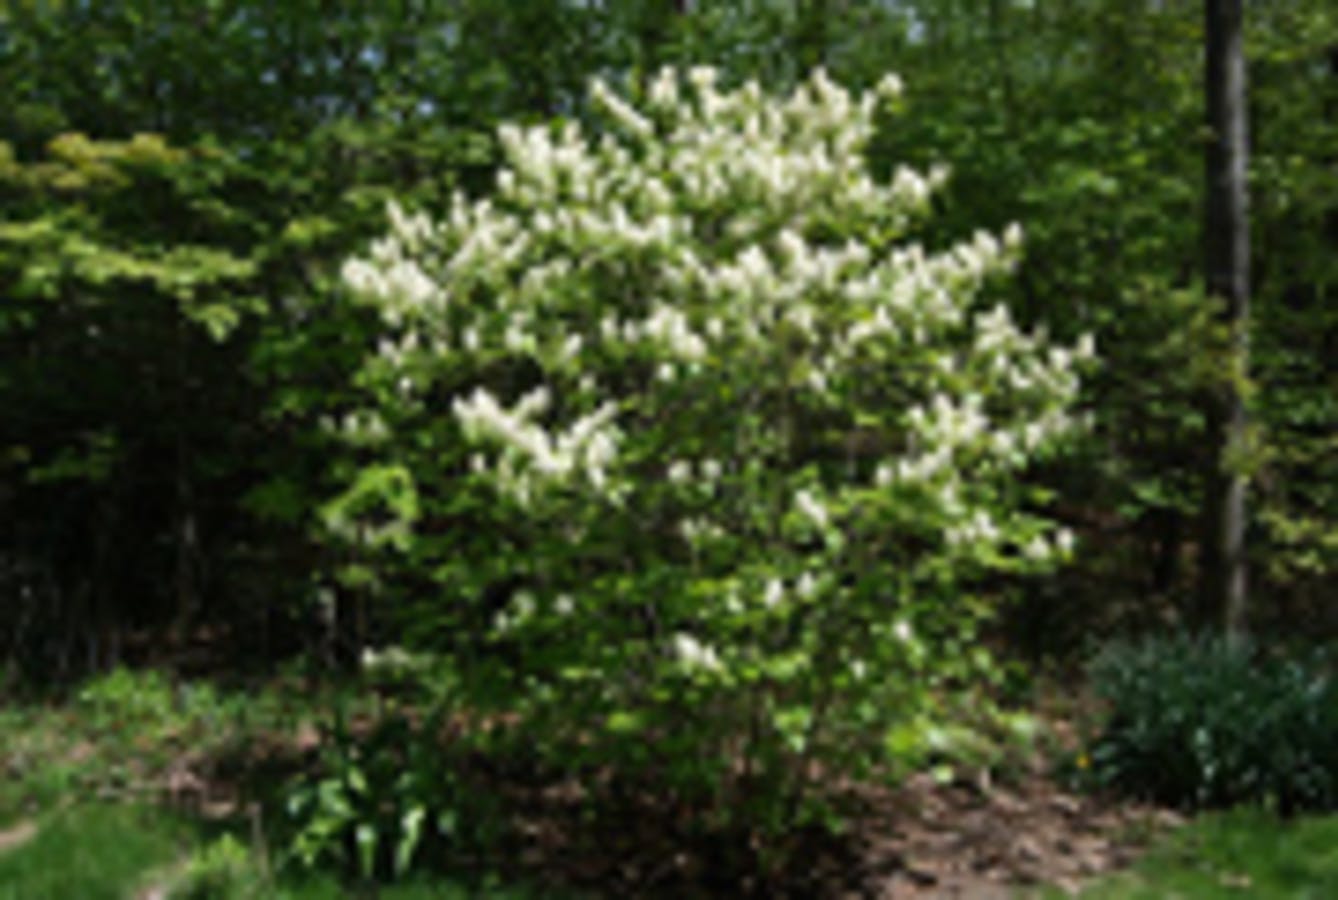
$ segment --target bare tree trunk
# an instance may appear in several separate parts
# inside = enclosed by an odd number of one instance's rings
[[[1201,609],[1231,636],[1242,636],[1247,625],[1248,594],[1245,538],[1248,479],[1240,464],[1247,442],[1246,412],[1242,389],[1248,366],[1250,250],[1247,175],[1248,158],[1245,62],[1243,48],[1243,0],[1206,0],[1205,13],[1206,58],[1205,96],[1210,134],[1206,157],[1205,263],[1207,291],[1221,302],[1221,318],[1230,333],[1231,371],[1209,397],[1208,420],[1216,450],[1208,474],[1200,579]]]
[[[175,548],[175,612],[171,628],[173,649],[180,652],[199,611],[197,572],[199,557],[199,529],[197,517],[195,490],[191,470],[191,449],[185,429],[189,414],[189,367],[186,324],[179,316],[175,324],[176,359],[175,398],[177,420],[175,424],[173,476],[175,496],[175,532],[173,536]]]

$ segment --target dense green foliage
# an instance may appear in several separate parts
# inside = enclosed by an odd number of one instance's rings
[[[1030,243],[1009,302],[1023,324],[1044,321],[1061,337],[1094,331],[1105,364],[1084,393],[1097,427],[1088,454],[1046,476],[1066,499],[1053,506],[1098,546],[1060,587],[1036,593],[1028,629],[1076,628],[1091,615],[1143,618],[1167,601],[1186,612],[1205,459],[1199,396],[1223,371],[1207,305],[1196,293],[1200,180],[1198,22],[1196,3],[992,4],[987,12],[929,0],[898,5],[801,3],[604,4],[590,8],[549,0],[499,5],[478,0],[318,14],[304,6],[8,3],[0,13],[0,71],[13,96],[0,123],[0,162],[3,373],[5,560],[7,657],[76,671],[115,658],[126,629],[213,620],[232,623],[281,649],[292,644],[289,623],[332,597],[346,623],[363,597],[330,587],[345,558],[311,540],[317,510],[355,473],[318,421],[348,411],[349,378],[368,341],[365,318],[334,300],[330,274],[381,223],[385,199],[441,211],[456,186],[478,191],[492,178],[498,121],[583,115],[585,77],[598,71],[638,79],[664,61],[712,63],[729,83],[755,76],[780,89],[818,62],[849,86],[870,85],[891,67],[910,85],[902,116],[873,140],[872,165],[949,163],[953,177],[917,235],[937,245],[1016,220],[1027,224]],[[1334,353],[1331,148],[1335,125],[1335,21],[1320,3],[1264,3],[1251,15],[1257,304],[1253,390],[1258,449],[1248,461],[1262,505],[1255,528],[1256,575],[1271,594],[1259,617],[1320,612],[1334,572]],[[1100,604],[1040,602],[1076,591]]]
[[[1092,690],[1108,705],[1107,717],[1090,749],[1091,775],[1097,783],[1167,804],[1198,808],[1231,806],[1246,803],[1267,804],[1288,813],[1304,809],[1331,809],[1338,801],[1338,687],[1323,660],[1301,661],[1263,657],[1252,647],[1215,638],[1181,636],[1110,645],[1091,663]]]

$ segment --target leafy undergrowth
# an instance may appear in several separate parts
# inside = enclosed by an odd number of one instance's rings
[[[510,809],[500,845],[466,868],[436,867],[432,876],[376,890],[374,896],[405,900],[421,897],[636,896],[992,896],[1028,886],[1057,885],[1071,892],[1107,873],[1126,868],[1179,819],[1157,809],[1072,793],[1056,783],[1035,759],[1004,770],[941,767],[897,786],[841,785],[856,813],[842,834],[787,834],[784,855],[797,863],[759,880],[749,836],[732,841],[698,828],[693,811],[668,801],[654,783],[601,782],[599,775],[554,781],[533,770],[484,769],[484,785]],[[275,685],[234,697],[199,685],[169,685],[149,675],[103,680],[66,703],[0,710],[0,830],[17,838],[0,849],[0,900],[53,897],[216,898],[312,898],[371,895],[356,879],[323,869],[306,881],[284,866],[283,798],[297,782],[322,772],[320,719],[330,698],[313,699],[306,684]],[[365,724],[378,719],[375,698],[364,693],[350,714]],[[1279,846],[1278,859],[1308,865],[1304,852]],[[1160,877],[1156,868],[1140,870],[1139,879]],[[1207,833],[1204,858],[1218,851]],[[1319,847],[1321,839],[1305,837],[1304,847]],[[1314,880],[1315,871],[1303,869],[1297,878]],[[1243,873],[1263,885],[1264,874]]]
[[[118,670],[90,682],[69,696],[0,709],[0,827],[47,812],[73,798],[123,803],[160,803],[197,808],[216,804],[217,818],[239,804],[236,787],[217,778],[220,763],[240,755],[259,741],[276,741],[292,747],[310,743],[336,689],[318,687],[297,679],[282,679],[266,685],[226,691],[206,681],[176,682],[159,672]],[[373,700],[347,697],[339,701],[356,712]]]
[[[1090,887],[1082,896],[1104,900],[1158,900],[1169,897],[1198,898],[1229,898],[1258,897],[1302,900],[1338,897],[1338,816],[1306,818],[1285,822],[1265,812],[1243,810],[1202,817],[1159,845],[1133,869]]]
[[[41,900],[70,897],[92,900],[212,898],[216,900],[328,900],[364,894],[331,878],[275,881],[269,876],[259,855],[231,833],[209,838],[203,830],[161,810],[125,805],[91,804],[66,808],[42,818],[32,838],[19,845],[0,851],[0,900]],[[1338,816],[1284,822],[1260,812],[1235,812],[1204,817],[1163,840],[1133,869],[1090,886],[1081,895],[1099,900],[1170,897],[1199,898],[1275,897],[1280,898],[1325,898],[1338,896]],[[492,881],[467,885],[444,880],[418,881],[376,890],[375,896],[388,900],[488,896],[513,900],[558,896],[549,891]],[[910,881],[900,882],[897,896],[968,890],[969,879],[939,879],[923,869]],[[1045,897],[1066,896],[1070,890],[1049,889]],[[973,889],[985,891],[988,881],[976,880]]]

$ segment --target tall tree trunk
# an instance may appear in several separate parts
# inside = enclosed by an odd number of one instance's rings
[[[1231,371],[1210,393],[1207,413],[1215,448],[1208,474],[1200,577],[1201,609],[1231,636],[1244,634],[1248,610],[1247,567],[1245,549],[1248,480],[1240,464],[1246,445],[1246,410],[1241,388],[1248,366],[1250,252],[1247,181],[1248,148],[1247,143],[1246,72],[1243,48],[1243,0],[1205,0],[1206,71],[1205,95],[1210,135],[1206,155],[1205,269],[1208,293],[1221,303],[1221,317],[1230,334]]]
[[[172,541],[175,553],[174,566],[174,605],[169,634],[171,651],[179,662],[189,635],[201,611],[200,575],[200,525],[191,441],[187,429],[192,411],[190,341],[188,324],[182,315],[178,314],[173,324],[175,367],[172,387],[174,411],[172,476],[175,505]]]

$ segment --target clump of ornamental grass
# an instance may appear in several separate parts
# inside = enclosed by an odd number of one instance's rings
[[[901,89],[892,75],[856,97],[818,72],[784,98],[751,83],[725,90],[711,69],[666,70],[630,98],[595,80],[591,92],[594,123],[500,129],[504,163],[489,197],[456,200],[438,216],[391,207],[389,232],[343,269],[349,295],[380,317],[381,337],[359,377],[367,403],[331,425],[357,450],[348,489],[325,508],[324,524],[360,560],[348,575],[404,611],[406,634],[444,659],[459,699],[479,716],[503,710],[530,753],[578,772],[607,767],[652,774],[666,795],[690,800],[716,821],[779,832],[824,812],[815,784],[863,774],[924,751],[908,734],[937,734],[942,691],[980,668],[975,634],[989,608],[965,587],[986,572],[1044,572],[1072,553],[1070,534],[1025,504],[1019,474],[1074,433],[1079,364],[1093,354],[1090,339],[1070,348],[1019,326],[1004,306],[988,301],[990,281],[1013,268],[1023,240],[1017,225],[934,252],[907,239],[946,173],[897,168],[887,181],[871,175],[863,150]]]

